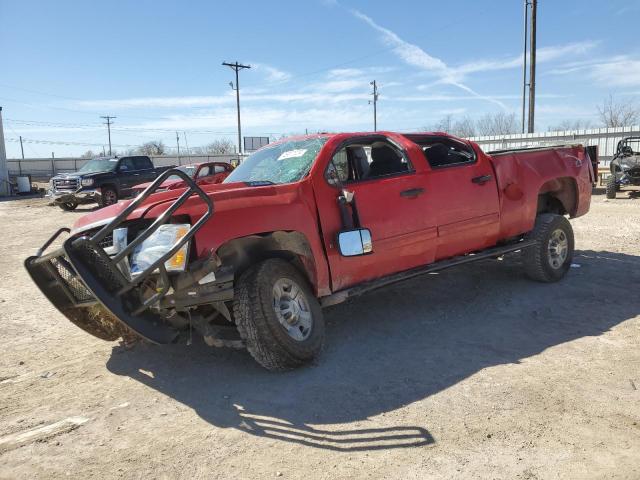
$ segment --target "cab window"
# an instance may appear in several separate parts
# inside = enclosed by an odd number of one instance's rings
[[[407,135],[408,138],[418,144],[421,148],[429,165],[434,169],[466,165],[475,163],[476,157],[474,150],[467,144],[453,138],[443,137],[412,135]]]
[[[352,144],[342,148],[335,153],[329,165],[327,172],[327,180],[334,185],[345,183],[375,179],[409,172],[413,170],[412,166],[403,152],[389,142],[377,140],[375,141]]]

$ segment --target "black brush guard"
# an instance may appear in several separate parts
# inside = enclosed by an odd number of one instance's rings
[[[195,234],[214,213],[213,201],[189,176],[178,170],[172,169],[164,172],[123,210],[119,215],[93,235],[68,238],[60,249],[44,254],[45,250],[63,233],[71,233],[67,228],[60,229],[38,250],[37,254],[26,259],[25,266],[34,282],[59,311],[80,328],[104,340],[115,340],[129,329],[151,342],[159,344],[171,343],[178,335],[177,331],[165,323],[149,308],[159,303],[168,294],[170,283],[164,263],[179,251]],[[192,225],[184,237],[179,240],[163,255],[147,268],[132,278],[124,275],[118,265],[139,245],[170,219],[173,213],[195,193],[201,198],[207,209],[200,219]],[[169,176],[179,176],[187,185],[186,189],[152,224],[142,231],[113,257],[109,256],[100,244],[119,227],[136,208],[153,193]],[[159,283],[155,293],[147,298],[143,298],[141,285],[155,271],[159,272]],[[95,304],[100,304],[124,326],[104,321],[95,312]]]

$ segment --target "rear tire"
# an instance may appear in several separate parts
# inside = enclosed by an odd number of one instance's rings
[[[115,204],[118,200],[118,196],[116,191],[112,188],[107,187],[102,189],[101,197],[100,202],[100,206],[103,207],[109,206]]]
[[[609,199],[615,199],[616,197],[616,193],[619,189],[619,188],[616,183],[614,174],[613,174],[608,178],[606,186],[606,198]]]
[[[69,201],[71,202],[67,202],[58,204],[60,208],[64,210],[65,211],[71,211],[75,210],[78,206],[78,204],[77,202]]]
[[[324,339],[324,322],[320,306],[307,281],[291,264],[281,259],[268,259],[254,266],[242,274],[236,283],[233,305],[234,315],[238,330],[250,353],[256,361],[269,370],[287,370],[295,368],[311,361],[320,353]]]
[[[574,248],[574,234],[570,223],[564,216],[546,213],[538,216],[533,230],[526,236],[536,241],[536,245],[523,250],[523,256],[525,272],[531,279],[545,283],[555,282],[563,278],[569,269],[573,258]]]

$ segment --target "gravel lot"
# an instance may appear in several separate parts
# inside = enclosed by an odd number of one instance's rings
[[[3,233],[0,249],[0,478],[400,478],[493,478],[516,479],[579,478],[640,478],[640,199],[629,199],[624,192],[609,202],[597,191],[590,214],[572,222],[576,233],[576,265],[563,282],[551,285],[536,284],[523,277],[517,257],[469,265],[395,285],[325,311],[328,324],[326,350],[315,365],[290,373],[274,374],[261,369],[244,351],[214,350],[203,345],[158,347],[144,346],[130,350],[88,336],[60,315],[30,282],[22,264],[57,227],[69,225],[85,211],[64,212],[37,199],[0,202],[0,223]],[[43,439],[11,445],[7,437],[79,416],[84,423]]]

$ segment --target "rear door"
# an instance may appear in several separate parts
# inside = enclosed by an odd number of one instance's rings
[[[120,197],[128,197],[131,193],[131,189],[135,184],[144,183],[145,180],[141,179],[136,170],[136,166],[134,162],[134,157],[125,157],[120,160],[118,168],[118,179],[120,186]]]
[[[441,259],[485,248],[494,245],[497,241],[500,223],[499,198],[494,170],[488,158],[481,152],[477,152],[468,144],[452,139],[443,138],[442,141],[432,143],[422,150],[431,168],[429,183],[433,186],[430,197],[436,218],[438,237],[435,259]]]
[[[153,181],[157,176],[156,172],[152,163],[149,157],[145,156],[137,156],[133,157],[135,168],[135,174],[140,178],[142,182],[146,182]]]
[[[393,145],[386,138],[378,135],[350,139],[348,144],[338,146],[332,153],[332,157],[324,177],[320,177],[314,186],[324,241],[326,246],[334,291],[365,281],[432,262],[435,254],[437,234],[431,194],[427,186],[428,169],[419,149],[414,144],[415,151],[406,150],[410,143],[398,136]],[[341,257],[336,244],[336,236],[343,227],[337,202],[341,189],[337,184],[330,184],[333,169],[337,170],[345,190],[353,193],[361,226],[372,231],[373,253],[355,257]],[[401,159],[382,166],[375,160],[377,148],[379,153],[390,146]],[[392,151],[386,150],[385,156],[390,157]]]
[[[198,185],[207,185],[220,183],[228,176],[229,166],[221,163],[213,163],[202,165],[197,174],[196,179]]]

